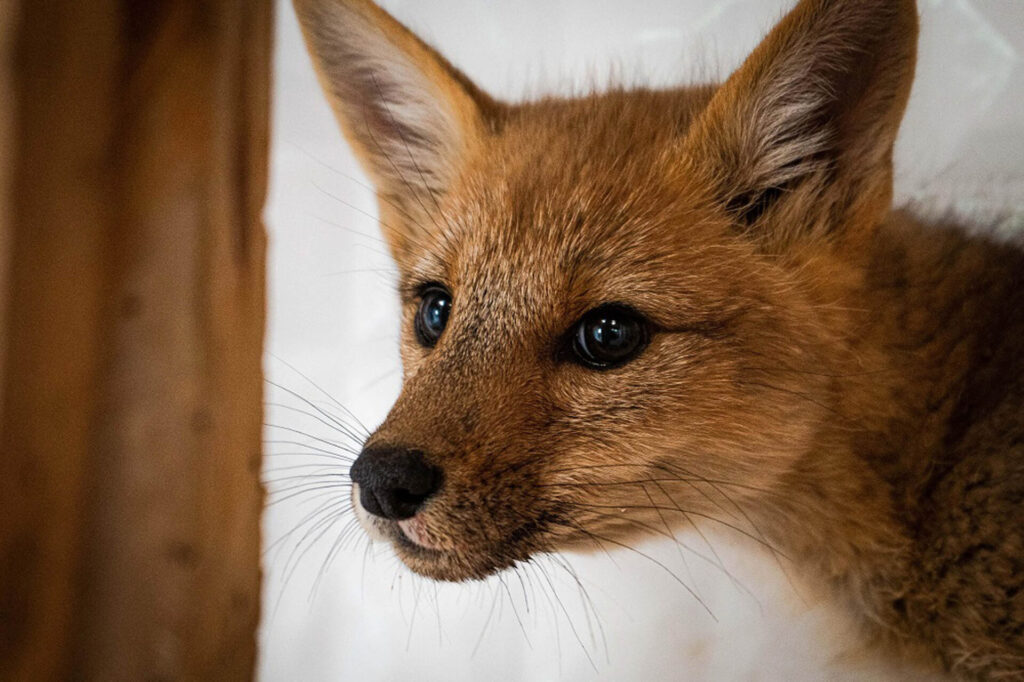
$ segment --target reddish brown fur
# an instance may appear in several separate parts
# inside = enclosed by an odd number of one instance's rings
[[[497,104],[386,14],[364,0],[295,0],[306,37],[343,129],[378,186],[383,228],[402,272],[404,388],[396,406],[369,442],[419,448],[445,471],[445,486],[415,518],[435,551],[415,545],[390,521],[368,519],[414,571],[446,581],[479,578],[546,550],[624,544],[671,519],[684,528],[693,517],[722,520],[726,506],[750,517],[749,534],[782,550],[849,601],[876,637],[926,655],[966,677],[1024,676],[1024,552],[1020,519],[1024,492],[1024,256],[1019,248],[968,235],[959,225],[929,224],[891,207],[892,146],[912,79],[917,15],[911,0],[803,0],[725,84],[657,92],[640,90],[516,105]],[[627,365],[601,373],[564,360],[557,343],[585,311],[608,301],[628,303],[658,326],[648,349]],[[443,282],[455,295],[453,318],[436,349],[421,349],[411,331],[420,284]]]

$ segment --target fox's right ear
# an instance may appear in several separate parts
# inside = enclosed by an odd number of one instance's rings
[[[447,189],[463,157],[484,137],[491,126],[499,106],[441,56],[383,10],[368,0],[293,0],[319,78],[342,129],[384,201],[383,205],[396,206],[414,223],[429,224],[423,212]],[[396,220],[382,227],[394,251],[402,252],[415,237],[392,223],[409,223]]]

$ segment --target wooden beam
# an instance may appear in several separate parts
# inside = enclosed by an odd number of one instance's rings
[[[8,150],[0,161],[10,169],[6,239],[9,253],[3,333],[0,490],[0,679],[248,679],[253,673],[259,598],[259,541],[264,279],[264,236],[260,216],[265,191],[271,24],[271,0],[163,0],[144,3],[56,0],[22,3],[13,36],[13,114]]]

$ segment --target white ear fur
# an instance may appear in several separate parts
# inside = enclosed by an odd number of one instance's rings
[[[381,193],[396,197],[443,192],[456,171],[459,159],[484,127],[474,96],[484,97],[441,57],[376,5],[362,0],[296,0],[295,5],[316,68],[341,126]]]
[[[835,133],[826,126],[815,125],[830,96],[826,84],[819,83],[795,63],[772,75],[761,91],[752,96],[737,113],[748,122],[740,139],[742,146],[737,153],[744,178],[742,183],[752,191],[761,188],[782,187],[794,180],[810,175],[827,163],[821,154],[829,148]]]
[[[867,192],[879,197],[891,190],[891,151],[912,81],[917,27],[913,0],[803,0],[770,34],[719,90],[689,133],[688,142],[699,165],[720,187],[721,199],[739,218],[753,223],[775,199],[807,179],[815,180],[815,194],[824,191],[824,183],[845,183],[847,192]]]

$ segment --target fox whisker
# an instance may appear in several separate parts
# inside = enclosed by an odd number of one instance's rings
[[[340,407],[346,414],[350,418],[355,422],[355,428],[351,425],[347,424],[337,417],[313,401],[303,396],[295,391],[285,387],[280,384],[269,379],[265,379],[266,383],[283,392],[299,400],[333,424],[337,430],[350,435],[355,442],[369,436],[368,430],[345,408]]]
[[[402,216],[418,228],[422,229],[423,225],[417,222],[414,217],[404,210],[400,204],[387,197],[377,195],[374,187],[343,171],[323,161],[293,141],[286,141],[306,156],[318,164],[364,189],[369,190],[375,194],[376,198],[401,213]],[[371,239],[385,244],[385,240],[362,233],[357,234]],[[370,214],[363,213],[376,222],[380,222],[378,216]],[[328,194],[332,198],[339,199],[334,194]]]
[[[347,416],[347,418],[352,419],[354,423],[366,438],[370,435],[369,429],[358,419],[354,413],[309,377],[294,366],[279,356],[272,354],[271,356],[278,362],[282,364],[300,377],[327,399]],[[271,382],[271,385],[283,390],[313,407],[319,411],[315,404],[294,391],[288,389],[278,383]]]
[[[646,553],[627,544],[601,535],[589,530],[571,520],[566,525],[589,537],[597,544],[607,543],[624,549],[645,558],[659,567],[669,575],[689,593],[708,613],[717,623],[718,619],[703,599],[699,596],[695,590],[691,587],[666,565],[662,562]]]
[[[308,417],[332,430],[334,432],[345,436],[350,439],[353,443],[358,445],[361,441],[360,437],[347,426],[339,426],[335,420],[324,419],[319,413],[277,402],[265,402],[263,406],[281,409]]]
[[[347,468],[356,459],[351,454],[326,450],[309,446],[305,443],[285,440],[270,440],[264,441],[264,445],[287,445],[302,448],[301,450],[270,452],[265,453],[265,458],[294,457],[330,460],[336,464],[319,463],[322,466],[343,466]]]

